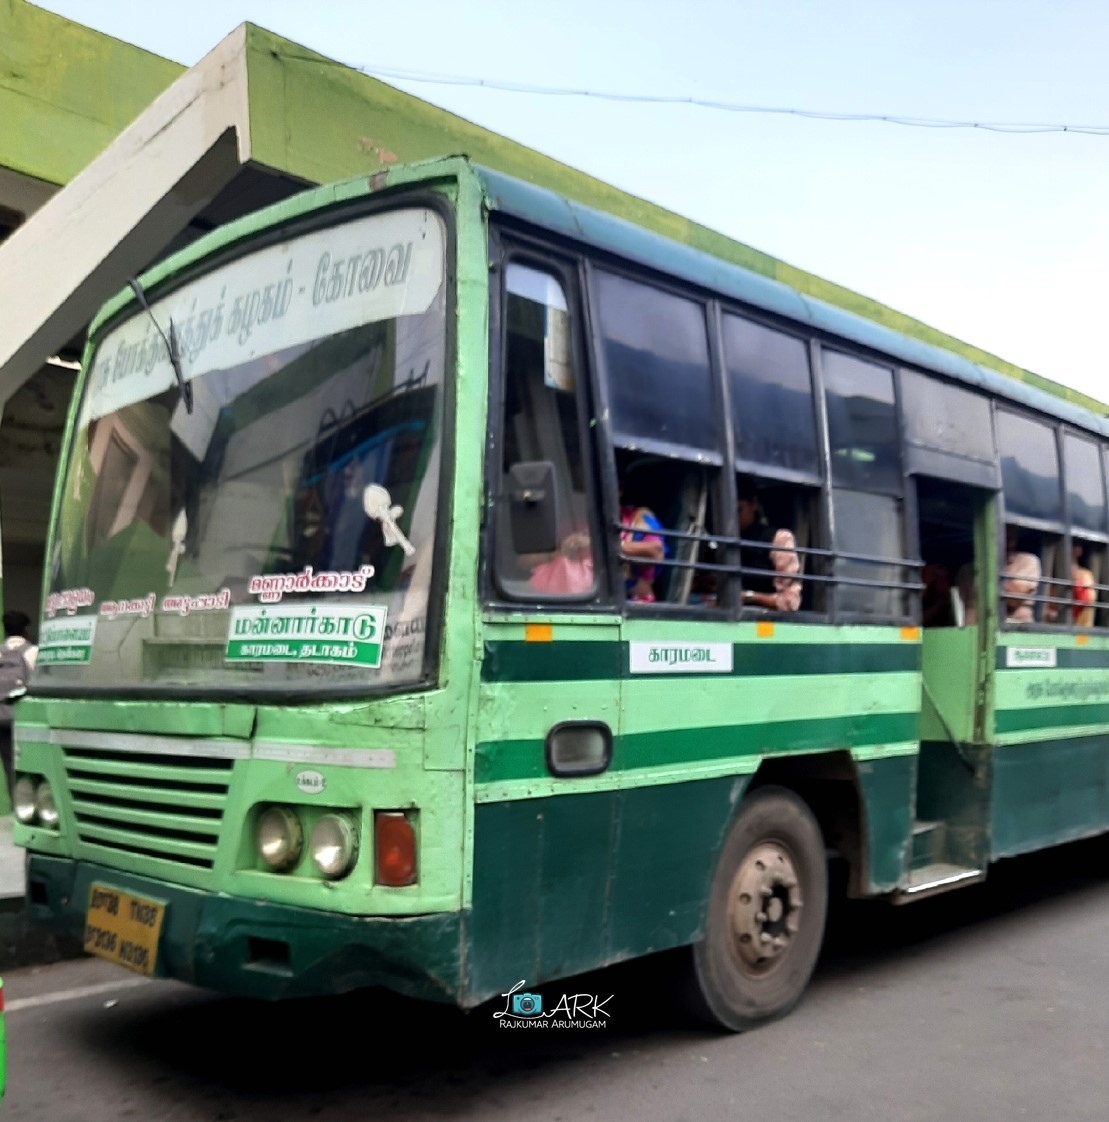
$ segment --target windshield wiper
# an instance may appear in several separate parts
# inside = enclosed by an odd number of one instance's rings
[[[174,324],[171,316],[169,323],[169,333],[168,338],[155,317],[147,301],[141,285],[133,276],[128,282],[140,305],[150,317],[165,344],[170,362],[175,374],[178,385],[187,413],[191,415],[193,411],[193,392],[191,384],[185,380],[180,361],[180,356]]]

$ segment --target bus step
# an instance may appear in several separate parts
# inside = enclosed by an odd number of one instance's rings
[[[940,863],[944,856],[943,851],[946,831],[944,822],[940,821],[916,820],[913,825],[910,865],[911,870],[922,869]]]
[[[986,870],[962,866],[942,862],[938,862],[910,871],[908,886],[898,890],[891,899],[895,905],[919,899],[953,889],[979,883],[985,879]]]

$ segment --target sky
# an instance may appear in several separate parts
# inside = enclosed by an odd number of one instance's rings
[[[525,0],[191,0],[184,4],[149,4],[128,0],[37,0],[40,6],[185,64],[195,63],[239,23],[249,20],[772,255],[869,296],[1021,366],[1102,400],[1109,400],[1109,361],[1103,336],[1109,292],[1109,86],[1105,78],[1109,6],[1102,0],[561,0],[557,3]],[[877,120],[819,120],[778,113],[731,112],[696,106],[495,90],[472,81],[862,115],[1103,127],[1105,136],[1055,131],[1015,134],[968,128],[907,127]],[[401,80],[395,73],[469,80],[471,84]]]

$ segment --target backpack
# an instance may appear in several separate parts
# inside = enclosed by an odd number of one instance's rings
[[[10,646],[7,642],[0,646],[0,726],[11,726],[13,718],[13,702],[25,693],[30,672],[30,667],[25,656],[25,651],[30,644],[25,642],[17,646]]]

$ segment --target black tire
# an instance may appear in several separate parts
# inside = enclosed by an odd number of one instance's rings
[[[827,860],[822,832],[807,804],[786,788],[770,786],[757,789],[744,799],[722,847],[710,892],[704,938],[692,947],[693,1001],[695,1010],[704,1020],[731,1031],[746,1031],[784,1015],[798,1003],[809,981],[821,949],[826,916],[828,889]]]

